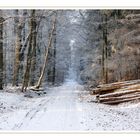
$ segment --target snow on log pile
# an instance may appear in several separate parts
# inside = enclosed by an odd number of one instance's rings
[[[139,100],[140,100],[140,80],[130,80],[132,81],[117,82],[115,83],[105,84],[97,86],[97,88],[92,89],[92,93],[91,94],[96,96],[96,102],[107,104],[117,104],[130,101]]]

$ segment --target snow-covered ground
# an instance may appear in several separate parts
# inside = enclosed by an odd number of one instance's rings
[[[8,90],[0,93],[0,127],[1,131],[4,130],[21,130],[30,131],[34,130],[39,131],[123,131],[121,130],[127,131],[131,131],[140,130],[140,103],[127,103],[116,106],[112,106],[94,103],[92,102],[88,102],[92,97],[87,92],[83,92],[83,87],[74,82],[71,81],[59,87],[49,88],[46,95],[41,97],[29,98],[26,97],[17,90]]]

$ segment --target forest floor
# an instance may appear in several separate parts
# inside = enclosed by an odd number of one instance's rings
[[[41,131],[140,131],[140,103],[125,103],[118,105],[114,106],[106,105],[90,102],[90,101],[93,96],[90,96],[87,91],[83,92],[83,87],[74,82],[70,82],[58,87],[55,87],[46,89],[47,94],[42,96],[32,98],[28,98],[16,90],[10,88],[0,92],[0,130],[3,131],[11,130],[15,130],[34,131],[32,130]]]

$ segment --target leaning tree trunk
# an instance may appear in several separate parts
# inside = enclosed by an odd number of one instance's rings
[[[3,21],[2,12],[0,9],[0,90],[4,89],[3,88],[3,64],[4,66],[3,61]]]
[[[27,88],[29,83],[30,73],[31,67],[32,55],[34,51],[34,45],[32,41],[33,39],[32,33],[34,32],[33,29],[35,28],[33,28],[35,16],[35,10],[32,10],[31,13],[31,18],[29,22],[29,26],[30,32],[31,33],[29,39],[29,44],[27,56],[27,60],[24,76],[22,88],[22,93],[24,90],[25,92]]]
[[[47,63],[48,57],[48,52],[50,47],[51,49],[52,44],[53,32],[54,34],[56,23],[56,16],[55,19],[54,19],[52,28],[50,36],[47,50],[46,49],[45,59],[41,73],[41,74],[38,81],[36,86],[35,86],[38,90],[41,85],[45,71]]]

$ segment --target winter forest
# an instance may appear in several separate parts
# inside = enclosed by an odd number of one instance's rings
[[[84,9],[69,10],[37,9],[10,9],[6,10],[0,9],[0,130],[20,130],[29,131],[33,130],[42,131],[40,130],[49,131],[139,131],[140,129],[140,68],[140,10],[136,10],[104,9],[100,10]]]

